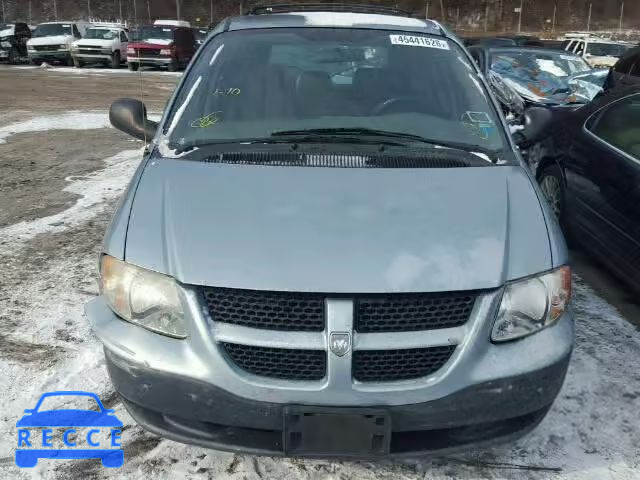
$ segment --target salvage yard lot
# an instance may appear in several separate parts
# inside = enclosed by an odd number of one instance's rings
[[[0,67],[0,216],[0,326],[0,390],[0,478],[87,478],[91,477],[257,479],[374,479],[491,478],[640,479],[640,330],[640,311],[609,278],[580,254],[574,284],[574,308],[576,315],[576,347],[566,382],[550,414],[534,432],[514,444],[437,459],[408,459],[401,462],[339,462],[283,459],[224,453],[162,440],[136,426],[112,390],[106,374],[101,346],[92,334],[83,313],[84,303],[97,293],[96,261],[103,232],[119,197],[140,160],[142,144],[108,127],[107,107],[114,98],[140,95],[141,85],[150,111],[160,113],[179,76],[155,72],[133,73],[124,71]],[[69,461],[42,460],[34,470],[19,470],[14,464],[16,422],[44,391],[81,390],[97,392],[107,408],[113,408],[125,426],[121,437],[126,459],[122,470],[104,469],[97,460]]]

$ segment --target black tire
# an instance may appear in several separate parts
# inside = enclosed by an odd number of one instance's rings
[[[543,168],[537,179],[541,190],[552,212],[556,217],[562,229],[568,244],[573,242],[569,241],[571,237],[570,226],[567,220],[566,197],[566,188],[563,174],[559,166],[554,163]]]
[[[121,65],[121,60],[120,53],[117,51],[112,54],[111,63],[111,68],[115,69],[119,69]]]
[[[66,65],[67,66],[74,66],[74,59],[70,54],[62,63]]]
[[[84,66],[84,62],[78,58],[77,57],[73,57],[73,63],[76,68],[81,68]]]
[[[176,72],[177,71],[179,67],[178,62],[176,59],[172,59],[170,63],[168,65],[168,71],[172,72]]]
[[[19,61],[20,56],[18,50],[14,47],[13,47],[9,50],[8,55],[8,63],[14,65],[20,62]]]
[[[137,63],[129,62],[128,65],[128,69],[132,71],[137,71],[139,67],[139,64]]]

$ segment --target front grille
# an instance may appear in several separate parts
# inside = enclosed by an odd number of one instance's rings
[[[138,49],[137,52],[141,57],[150,57],[159,56],[160,54],[160,49]]]
[[[326,371],[326,352],[322,350],[285,349],[253,346],[228,343],[223,343],[223,348],[232,361],[240,368],[254,375],[287,380],[308,381],[319,380],[325,377]]]
[[[324,327],[324,294],[262,291],[208,287],[204,287],[203,293],[210,315],[214,321],[261,329],[289,331],[322,331]]]
[[[61,48],[61,46],[59,45],[42,45],[38,46],[34,46],[34,49],[37,51],[55,51]]]
[[[353,352],[353,378],[358,381],[365,382],[386,382],[413,379],[427,376],[439,370],[450,358],[456,347],[456,345],[448,346],[394,350],[362,350]]]
[[[447,292],[441,293],[392,294],[357,298],[355,302],[355,330],[362,333],[375,332],[402,332],[457,327],[466,323],[470,316],[476,296],[473,292]]]

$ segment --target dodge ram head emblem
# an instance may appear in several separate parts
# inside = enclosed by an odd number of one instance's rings
[[[341,357],[348,353],[350,349],[351,339],[350,333],[346,332],[331,332],[330,337],[329,346],[331,351],[337,356]]]

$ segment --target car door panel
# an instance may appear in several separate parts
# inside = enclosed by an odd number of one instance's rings
[[[570,142],[564,161],[567,182],[569,221],[585,247],[620,273],[628,281],[632,282],[640,278],[640,156],[636,159],[625,151],[640,151],[640,94],[612,102],[588,118],[580,132],[574,132],[580,140]]]

